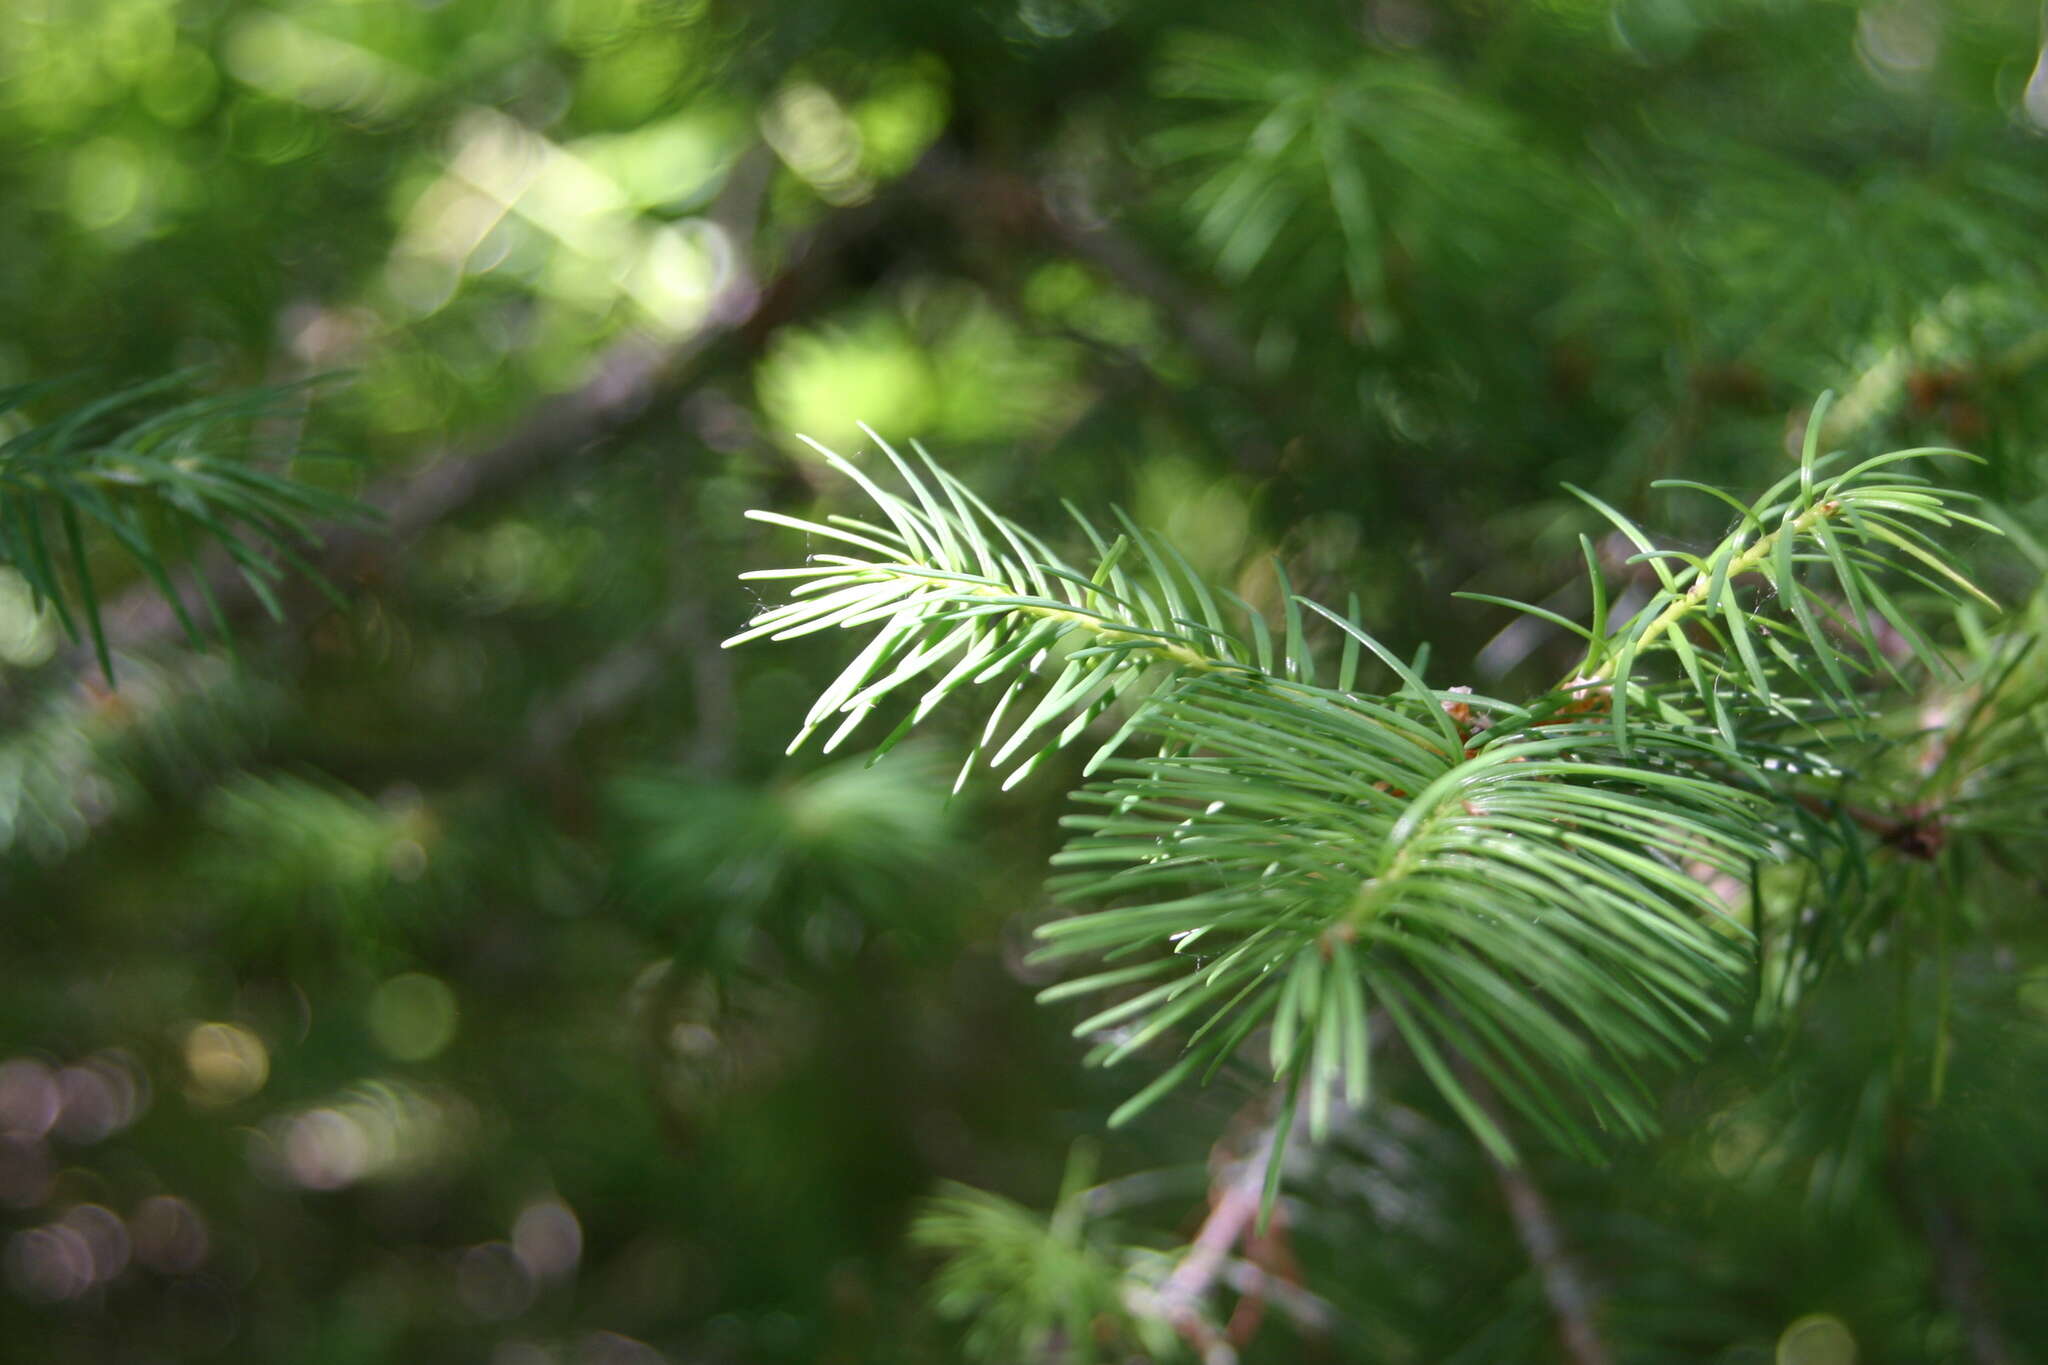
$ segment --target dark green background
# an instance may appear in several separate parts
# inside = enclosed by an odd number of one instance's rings
[[[118,695],[0,583],[0,1063],[0,1356],[27,1361],[948,1361],[962,1348],[921,1306],[930,1262],[903,1241],[916,1201],[950,1178],[1048,1206],[1069,1152],[1147,1072],[1090,1073],[1024,957],[1067,773],[944,802],[963,734],[945,727],[871,771],[780,751],[845,644],[718,651],[756,602],[735,576],[802,551],[741,510],[858,511],[798,432],[846,453],[916,436],[1007,513],[1058,537],[1061,500],[1124,507],[1252,601],[1273,600],[1272,559],[1404,651],[1431,642],[1434,678],[1506,693],[1555,680],[1563,646],[1451,591],[1501,592],[1575,611],[1576,533],[1599,528],[1557,485],[1577,481],[1681,538],[1718,535],[1714,511],[1649,491],[1664,476],[1760,487],[1823,387],[1842,393],[1827,435],[1841,445],[1962,444],[1989,458],[1975,485],[2038,529],[2048,423],[2048,140],[2025,113],[2040,17],[2026,0],[1382,0],[1352,4],[627,0],[11,0],[0,21],[0,381],[78,374],[84,392],[197,365],[205,388],[341,373],[268,437],[351,454],[350,487],[398,510],[399,528],[326,561],[349,606],[244,620],[237,664],[134,629]],[[1901,1055],[1892,974],[1841,981],[1797,1038],[1732,1038],[1702,1076],[1673,1080],[1670,1137],[1599,1168],[1538,1161],[1623,1361],[1801,1361],[1796,1319],[1834,1314],[1872,1361],[1991,1360],[1944,1277],[1943,1236],[1887,1170],[1869,1096]],[[1294,1234],[1305,1282],[1345,1316],[1316,1342],[1271,1319],[1249,1357],[1408,1362],[1548,1360],[1559,1348],[1492,1176],[1464,1134],[1394,1065],[1384,1130],[1306,1176]],[[2012,1350],[2048,1337],[2038,872],[2019,869],[2006,927],[1969,959],[1949,1104],[1925,1136]],[[1227,1079],[1103,1140],[1103,1175],[1161,1174],[1117,1236],[1169,1248],[1200,1220],[1205,1155],[1251,1092]],[[127,1258],[78,1263],[102,1217],[126,1220]],[[2029,584],[2000,560],[1987,570],[2009,598]]]

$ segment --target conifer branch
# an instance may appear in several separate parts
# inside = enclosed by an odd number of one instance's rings
[[[183,634],[195,643],[227,632],[227,620],[211,591],[188,609],[170,576],[202,546],[215,548],[233,579],[274,616],[280,612],[277,588],[289,568],[331,597],[334,592],[304,554],[318,542],[319,520],[359,525],[371,517],[354,499],[293,476],[288,468],[268,469],[252,445],[252,430],[297,396],[303,385],[171,400],[195,378],[190,372],[128,387],[44,423],[21,426],[0,438],[0,561],[23,575],[40,606],[47,604],[69,639],[87,642],[104,678],[113,681],[114,666],[97,558],[99,536],[124,553]],[[58,386],[43,383],[0,390],[0,420],[50,393]],[[283,452],[279,464],[315,458],[304,452]]]
[[[1509,1159],[1510,1140],[1461,1085],[1449,1063],[1461,1057],[1551,1139],[1590,1153],[1595,1138],[1574,1107],[1588,1101],[1601,1124],[1640,1134],[1653,1124],[1641,1068],[1694,1056],[1740,999],[1748,936],[1695,874],[1702,868],[1739,879],[1769,852],[1768,806],[1741,750],[1669,705],[1628,731],[1600,720],[1434,688],[1349,618],[1289,594],[1281,638],[1241,603],[1228,611],[1167,547],[1129,523],[1113,545],[1082,520],[1098,558],[1078,567],[991,510],[919,450],[920,467],[880,446],[910,495],[898,496],[831,451],[820,454],[876,503],[880,523],[753,514],[839,546],[802,567],[748,574],[798,585],[729,643],[871,629],[868,644],[811,709],[797,744],[831,721],[830,751],[895,693],[922,679],[919,700],[882,744],[884,751],[948,699],[979,683],[1000,691],[966,767],[1012,765],[1010,784],[1114,710],[1121,721],[1094,755],[1053,887],[1062,901],[1099,905],[1045,927],[1045,959],[1089,955],[1127,963],[1050,988],[1047,1001],[1106,991],[1115,999],[1077,1025],[1106,1065],[1188,1029],[1182,1056],[1111,1119],[1122,1123],[1182,1081],[1214,1069],[1264,1026],[1274,1078],[1304,1105],[1310,1134],[1321,1137],[1339,1098],[1361,1103],[1368,1084],[1366,1010],[1381,1007],[1423,1067],[1494,1154]],[[1718,557],[1679,575],[1620,632],[1618,679],[1641,647],[1681,641],[1680,620],[1714,606],[1745,630],[1761,626],[1716,596],[1732,574],[1768,565],[1788,587],[1792,541],[1838,515],[1872,518],[1906,486],[1857,481],[1888,458],[1820,479],[1810,462],[1757,504],[1785,533],[1731,537]],[[1335,679],[1319,671],[1305,623],[1322,618],[1344,644]],[[1370,655],[1398,678],[1397,692],[1359,692],[1360,662]]]
[[[1996,525],[1954,507],[1971,495],[1938,486],[1897,466],[1934,457],[1976,458],[1947,448],[1916,448],[1876,456],[1841,469],[1841,454],[1821,455],[1817,446],[1830,396],[1823,395],[1809,421],[1800,465],[1749,505],[1705,484],[1665,479],[1656,485],[1705,493],[1736,509],[1739,525],[1705,556],[1659,548],[1632,520],[1591,494],[1572,488],[1634,544],[1662,586],[1624,622],[1607,629],[1605,588],[1589,542],[1585,550],[1593,581],[1594,620],[1590,628],[1575,627],[1589,642],[1582,663],[1557,687],[1571,709],[1609,710],[1617,749],[1629,752],[1631,713],[1645,703],[1661,723],[1682,725],[1696,715],[1733,755],[1743,750],[1738,731],[1751,712],[1809,724],[1834,716],[1857,722],[1868,715],[1869,680],[1881,675],[1902,683],[1903,674],[1877,628],[1904,642],[1923,668],[1953,671],[1885,580],[1904,580],[1946,600],[1996,604],[1952,564],[1925,529],[1963,526],[1998,534]],[[1656,654],[1667,654],[1678,665],[1678,680],[1657,682],[1638,671]],[[1745,602],[1740,584],[1751,575],[1763,578],[1767,590],[1759,600]],[[1497,598],[1481,598],[1555,621],[1555,612]],[[1824,569],[1834,581],[1830,592],[1809,581],[1812,568]]]

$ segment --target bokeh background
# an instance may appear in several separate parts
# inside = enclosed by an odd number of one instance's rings
[[[1971,479],[2023,524],[2048,526],[2048,85],[2034,0],[1179,0],[8,0],[0,31],[0,382],[75,376],[84,394],[191,368],[196,391],[326,376],[258,433],[273,446],[346,455],[305,472],[377,505],[384,530],[337,528],[320,560],[346,607],[294,595],[274,620],[231,593],[237,652],[191,650],[136,593],[112,603],[118,690],[0,573],[0,1351],[7,1360],[585,1363],[951,1361],[970,1347],[926,1299],[934,1258],[905,1239],[919,1200],[955,1180],[1044,1209],[1085,1138],[1133,1242],[1169,1248],[1200,1220],[1207,1154],[1246,1095],[1225,1085],[1103,1134],[1132,1077],[1091,1073],[1025,956],[1068,772],[945,800],[963,734],[943,727],[875,767],[782,752],[842,642],[719,651],[757,604],[736,576],[804,549],[742,511],[858,512],[858,497],[797,436],[852,454],[914,436],[1001,508],[1058,539],[1062,502],[1127,509],[1253,603],[1277,602],[1273,563],[1407,652],[1429,641],[1433,676],[1510,694],[1568,663],[1559,637],[1450,592],[1497,592],[1579,612],[1574,481],[1681,536],[1716,536],[1715,512],[1650,490],[1672,476],[1753,489],[1780,473],[1817,392],[1836,389],[1832,444],[1963,444],[1989,460]],[[1540,1167],[1630,1360],[2012,1360],[2048,1337],[2040,986],[2038,940],[2006,972],[1980,1047],[1961,1051],[1953,1199],[1977,1270],[1959,1300],[1938,1227],[1915,1217],[1854,1125],[1890,995],[1850,987],[1809,1049],[1823,1064],[1789,1096],[1741,1046],[1672,1094],[1673,1135],[1601,1169]],[[1297,1230],[1303,1282],[1342,1311],[1343,1331],[1273,1324],[1249,1358],[1493,1362],[1557,1358],[1541,1296],[1485,1163],[1417,1086],[1369,1146],[1330,1163]],[[2002,1354],[1987,1353],[1970,1304],[1997,1305]]]

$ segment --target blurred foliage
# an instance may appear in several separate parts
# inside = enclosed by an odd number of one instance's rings
[[[827,962],[857,949],[869,935],[891,931],[910,941],[952,936],[975,918],[960,907],[968,886],[948,864],[956,846],[954,812],[947,807],[948,774],[908,754],[886,766],[839,764],[774,787],[682,780],[669,776],[625,778],[614,785],[612,796],[626,829],[622,895],[657,926],[686,937],[686,959],[715,966],[744,963],[762,935]]]
[[[168,580],[171,569],[195,564],[195,547],[209,544],[233,563],[249,588],[274,616],[282,614],[275,586],[285,567],[308,568],[301,552],[317,517],[336,522],[367,518],[367,511],[346,498],[293,477],[289,465],[305,455],[287,450],[269,462],[285,469],[265,469],[246,457],[250,427],[290,419],[290,391],[262,390],[189,399],[139,417],[135,408],[182,385],[180,375],[92,400],[42,424],[25,423],[18,414],[54,385],[19,385],[0,392],[0,419],[12,427],[0,444],[0,558],[31,590],[31,610],[48,606],[71,639],[90,638],[103,674],[111,682],[113,667],[100,608],[98,578],[84,528],[90,526],[132,558],[133,567],[155,582],[191,640],[202,643],[201,627]],[[225,634],[226,623],[208,590],[200,593],[213,613],[208,625]]]
[[[1049,1220],[987,1192],[955,1187],[931,1199],[910,1235],[914,1243],[949,1257],[931,1286],[934,1305],[940,1316],[966,1321],[965,1347],[972,1355],[983,1358],[1114,1360],[1138,1351],[1156,1356],[1174,1353],[1173,1333],[1161,1323],[1133,1314],[1126,1305],[1114,1250],[1100,1245],[1087,1223],[1089,1184],[1094,1173],[1092,1148],[1077,1146],[1068,1166],[1059,1203]]]
[[[868,769],[782,755],[839,651],[829,639],[720,653],[761,599],[736,573],[821,548],[740,513],[857,514],[860,492],[794,436],[862,455],[858,423],[925,442],[990,503],[1085,555],[1059,504],[1120,506],[1276,622],[1287,591],[1343,602],[1401,659],[1430,642],[1429,676],[1508,696],[1547,687],[1581,655],[1572,636],[1455,590],[1586,613],[1585,533],[1622,609],[1657,584],[1566,479],[1701,552],[1729,530],[1725,506],[1651,491],[1665,477],[1757,490],[1792,469],[1813,394],[1834,388],[1826,446],[1963,445],[1988,461],[1962,477],[2016,534],[1969,567],[2016,614],[1944,616],[1934,644],[1971,678],[1883,721],[1833,799],[1867,813],[1915,783],[1924,809],[1856,830],[1882,861],[1871,885],[1766,883],[1757,1008],[1654,1094],[1663,1137],[1526,1165],[1599,1297],[1608,1350],[1621,1361],[2023,1361],[2048,1335],[2039,1285],[2048,941],[2041,924],[2041,537],[2048,470],[2048,186],[2039,7],[2029,0],[1308,0],[1276,9],[1147,0],[743,4],[725,0],[17,0],[0,8],[0,386],[68,382],[6,418],[7,449],[104,394],[143,393],[41,474],[68,479],[177,445],[131,422],[256,390],[295,395],[282,410],[218,412],[237,465],[399,509],[398,534],[308,556],[343,598],[237,624],[235,656],[115,633],[110,689],[35,598],[77,602],[72,561],[0,573],[0,1352],[40,1361],[896,1362],[1190,1353],[1101,1279],[1159,1287],[1202,1220],[1212,1147],[1262,1096],[1249,1067],[1160,1102],[1061,1190],[1064,1156],[1128,1091],[1090,1072],[1026,951],[1074,762],[953,800],[912,748]],[[1243,1360],[1541,1361],[1565,1358],[1547,1292],[1491,1166],[1409,1056],[1374,1055],[1375,1106],[1290,1162],[1271,1237],[1233,1258],[1214,1316]],[[82,521],[78,540],[100,599],[157,590],[115,527]],[[241,459],[285,450],[349,452],[333,469]],[[136,503],[168,569],[185,554]],[[1035,1264],[1072,1288],[1034,1298]]]

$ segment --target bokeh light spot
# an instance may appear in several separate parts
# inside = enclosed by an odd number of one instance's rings
[[[39,1138],[49,1131],[59,1115],[61,1100],[52,1071],[40,1062],[27,1058],[14,1058],[0,1064],[0,1134],[29,1139]]]
[[[51,1301],[73,1299],[86,1292],[94,1284],[95,1274],[92,1248],[76,1229],[59,1224],[16,1231],[7,1241],[4,1256],[5,1277],[10,1287],[23,1298]]]
[[[387,980],[373,993],[368,1007],[369,1027],[379,1048],[396,1060],[412,1062],[428,1060],[445,1049],[456,1034],[458,1011],[455,995],[447,985],[435,977],[420,973],[405,973]]]
[[[20,573],[12,568],[0,568],[0,663],[26,668],[44,663],[55,653],[57,637],[47,604],[36,601],[34,593]]]
[[[597,1331],[586,1334],[578,1343],[574,1359],[577,1365],[662,1365],[667,1357],[645,1342],[609,1331]]]
[[[860,129],[829,91],[809,82],[795,82],[780,91],[761,120],[763,135],[787,166],[827,202],[836,205],[860,203],[872,195],[875,182],[862,171],[864,140]]]
[[[198,48],[180,44],[144,77],[138,92],[143,107],[162,124],[179,127],[192,123],[213,106],[220,84],[219,76],[209,56]]]
[[[108,136],[95,139],[79,149],[71,161],[67,206],[74,220],[83,228],[100,231],[117,225],[134,212],[140,202],[144,183],[143,155],[129,140]]]
[[[520,1262],[535,1279],[544,1280],[564,1278],[574,1271],[580,1259],[583,1241],[581,1224],[571,1209],[557,1200],[540,1200],[525,1207],[515,1221],[512,1236],[512,1247]]]
[[[131,1251],[131,1243],[127,1229],[120,1217],[101,1205],[88,1203],[75,1206],[66,1212],[59,1224],[75,1232],[89,1249],[95,1282],[109,1282],[127,1266]]]
[[[1894,87],[1907,87],[1931,68],[1937,58],[1941,35],[1940,15],[1930,6],[1910,0],[1886,0],[1864,7],[1857,18],[1856,49],[1866,69],[1883,84]]]
[[[103,16],[95,36],[98,61],[104,71],[126,82],[153,68],[167,55],[175,43],[177,32],[175,22],[167,7],[143,3],[112,10]]]
[[[520,1315],[532,1304],[535,1294],[533,1280],[512,1247],[503,1242],[491,1242],[468,1248],[457,1266],[457,1296],[468,1310],[485,1321],[505,1321]]]
[[[2044,36],[2044,40],[2022,97],[2022,108],[2026,116],[2036,129],[2048,132],[2048,36]]]
[[[129,1221],[129,1233],[136,1262],[151,1270],[164,1275],[186,1275],[203,1266],[210,1248],[210,1238],[205,1219],[191,1203],[174,1195],[156,1195],[141,1201]]]
[[[416,73],[367,48],[321,32],[274,12],[260,11],[237,22],[227,36],[224,61],[238,79],[277,98],[317,109],[342,110],[372,117],[387,117],[400,111],[423,93],[426,84]]]
[[[250,1155],[259,1172],[275,1180],[312,1190],[339,1190],[361,1181],[414,1175],[447,1163],[465,1148],[476,1127],[476,1112],[467,1102],[449,1092],[416,1088],[395,1081],[375,1080],[354,1087],[332,1103],[272,1120],[252,1140]]]
[[[191,1080],[186,1093],[194,1102],[210,1106],[229,1104],[257,1093],[269,1078],[269,1055],[262,1041],[249,1030],[233,1023],[202,1023],[187,1033],[182,1051]]]
[[[98,1141],[129,1126],[147,1107],[150,1098],[147,1078],[122,1054],[109,1052],[58,1071],[55,1080],[62,1106],[51,1131],[57,1136],[71,1143],[86,1144]]]
[[[369,1135],[354,1117],[336,1109],[324,1108],[301,1114],[291,1121],[284,1134],[283,1155],[290,1177],[303,1187],[316,1190],[338,1190],[355,1182],[368,1170],[372,1155]]]
[[[1798,1319],[1786,1328],[1777,1345],[1776,1365],[1856,1365],[1857,1345],[1854,1336],[1840,1319],[1828,1314],[1813,1314]]]

